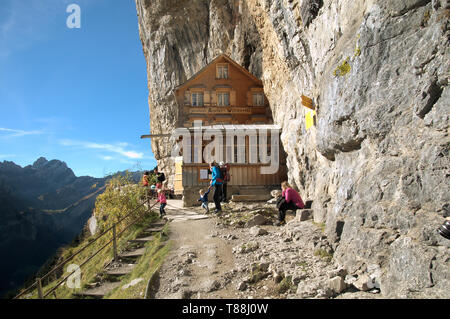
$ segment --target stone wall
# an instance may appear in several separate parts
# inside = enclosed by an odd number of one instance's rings
[[[326,223],[326,234],[334,249],[334,260],[352,273],[362,272],[370,265],[377,265],[382,269],[381,288],[385,297],[450,297],[449,242],[435,232],[449,212],[449,92],[448,83],[450,59],[449,48],[449,0],[341,0],[193,0],[189,1],[161,0],[150,1],[136,0],[141,38],[147,62],[152,133],[167,133],[178,125],[177,110],[172,90],[223,52],[262,79],[272,110],[274,122],[282,127],[282,142],[288,156],[289,180],[300,189],[302,197],[313,199],[314,221]],[[304,122],[305,109],[301,104],[301,94],[312,97],[317,108],[317,126],[307,131]],[[167,164],[172,144],[152,141],[152,148],[159,163]]]

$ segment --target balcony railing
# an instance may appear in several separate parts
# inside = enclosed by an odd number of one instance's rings
[[[185,112],[189,114],[265,114],[266,108],[265,106],[185,106]]]

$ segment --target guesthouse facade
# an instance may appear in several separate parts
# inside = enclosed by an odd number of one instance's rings
[[[184,83],[175,88],[174,93],[178,106],[178,128],[175,133],[180,150],[175,160],[175,168],[174,189],[176,194],[183,195],[185,205],[194,205],[198,197],[198,189],[208,187],[210,177],[208,170],[208,163],[214,159],[217,163],[222,161],[230,164],[231,179],[228,185],[228,197],[239,195],[249,196],[259,194],[268,194],[272,188],[279,188],[280,182],[287,179],[286,156],[279,140],[281,129],[273,123],[271,109],[261,81],[226,55],[220,55]]]

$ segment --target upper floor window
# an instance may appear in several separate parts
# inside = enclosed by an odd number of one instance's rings
[[[226,64],[218,64],[217,67],[217,78],[220,79],[228,79],[228,65]]]
[[[204,104],[203,93],[196,92],[191,94],[191,105],[194,106],[203,106]]]
[[[261,92],[257,92],[259,93],[253,93],[253,106],[264,106],[264,94]]]
[[[230,97],[229,93],[219,93],[217,94],[218,102],[218,106],[229,106],[230,104]]]

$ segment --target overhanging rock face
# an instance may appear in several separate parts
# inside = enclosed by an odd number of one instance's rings
[[[448,258],[449,241],[438,235],[436,230],[449,213],[450,192],[448,173],[450,140],[449,135],[449,94],[448,82],[450,63],[448,36],[448,1],[403,0],[399,1],[370,0],[314,1],[250,0],[146,1],[136,0],[142,42],[147,61],[152,133],[167,133],[179,126],[172,89],[190,77],[221,53],[226,54],[261,79],[271,106],[274,122],[282,127],[281,139],[287,155],[290,182],[299,187],[302,197],[313,199],[314,221],[325,223],[327,236],[333,239],[334,259],[351,273],[366,273],[368,265],[381,267],[380,284],[383,295],[390,297],[417,297],[450,298],[450,282]],[[310,96],[316,107],[316,125],[307,130],[305,126],[305,108],[301,103],[301,95]],[[161,166],[169,162],[170,143],[163,141],[151,145]],[[310,10],[303,10],[310,3]]]

